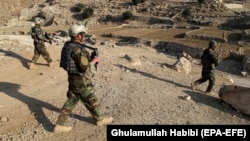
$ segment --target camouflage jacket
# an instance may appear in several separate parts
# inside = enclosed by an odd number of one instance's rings
[[[50,39],[47,33],[44,31],[43,30],[39,25],[37,25],[33,26],[30,30],[31,36],[33,40],[34,38],[34,42],[45,43],[43,42],[48,42],[49,38]]]
[[[206,71],[206,70],[210,71],[208,70],[214,70],[217,65],[218,67],[218,59],[215,51],[209,48],[208,48],[204,50],[202,55],[201,58],[202,70]]]

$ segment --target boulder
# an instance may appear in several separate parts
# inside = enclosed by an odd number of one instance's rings
[[[182,57],[179,59],[173,64],[173,68],[179,72],[184,72],[182,73],[189,74],[190,73],[192,68],[191,63],[189,60],[184,57]]]
[[[250,89],[249,87],[245,87],[236,85],[226,85],[228,86],[223,86],[219,91],[219,96],[221,99],[223,101],[231,106],[235,109],[247,115],[250,115]]]

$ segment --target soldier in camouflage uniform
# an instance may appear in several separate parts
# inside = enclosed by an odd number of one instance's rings
[[[29,66],[29,69],[32,69],[33,66],[37,61],[41,54],[46,61],[47,61],[49,67],[52,60],[45,46],[45,42],[52,43],[50,38],[46,32],[45,33],[41,27],[42,22],[43,24],[43,19],[38,17],[35,17],[34,20],[35,26],[32,27],[30,31],[32,39],[34,39],[34,54],[32,58],[32,60]]]
[[[71,130],[71,127],[64,125],[78,102],[81,101],[90,113],[95,120],[97,125],[100,126],[112,123],[113,119],[112,117],[104,117],[101,112],[100,108],[100,104],[95,94],[96,91],[91,79],[93,78],[96,71],[95,64],[101,60],[97,56],[91,57],[90,53],[86,50],[86,46],[80,43],[84,40],[84,36],[87,32],[85,26],[73,24],[69,29],[69,33],[71,40],[65,43],[62,49],[61,54],[60,67],[67,71],[68,75],[68,83],[67,100],[64,104],[62,109],[62,113],[59,115],[58,119],[54,128],[54,132],[67,132]]]
[[[209,47],[204,50],[202,56],[201,55],[202,72],[202,77],[191,84],[192,91],[193,90],[195,90],[195,87],[200,84],[206,82],[208,79],[209,83],[208,86],[206,90],[206,93],[211,94],[212,92],[212,90],[215,84],[215,67],[218,66],[218,61],[217,56],[215,51],[216,45],[217,47],[217,42],[215,40],[211,40],[209,43]]]

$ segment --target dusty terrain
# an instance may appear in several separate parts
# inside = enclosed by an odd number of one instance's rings
[[[199,125],[197,124],[225,125],[229,124],[236,125],[250,125],[250,117],[239,112],[228,105],[220,101],[217,92],[222,85],[229,84],[229,82],[226,78],[230,76],[236,81],[249,86],[250,80],[239,75],[241,65],[239,62],[232,60],[221,61],[216,71],[216,80],[215,95],[207,95],[203,92],[206,89],[207,83],[198,86],[198,90],[194,91],[190,90],[190,83],[200,77],[201,67],[196,59],[192,65],[192,70],[190,74],[186,74],[178,72],[170,67],[177,61],[176,56],[169,55],[158,51],[151,47],[139,45],[115,46],[116,38],[105,38],[100,35],[106,32],[113,31],[119,31],[114,24],[113,28],[109,29],[105,26],[94,26],[89,29],[90,33],[97,36],[98,41],[97,46],[100,52],[101,61],[98,66],[98,73],[94,80],[97,91],[97,95],[101,103],[103,111],[105,115],[113,116],[114,120],[113,124],[125,125],[128,124],[158,124],[163,125],[170,124],[187,125],[185,124]],[[0,140],[25,141],[29,140],[40,141],[105,141],[106,139],[106,126],[102,127],[96,126],[91,116],[81,103],[77,105],[68,124],[74,128],[70,133],[53,133],[52,131],[62,106],[66,99],[67,83],[67,76],[65,71],[59,67],[60,55],[62,45],[52,45],[46,44],[48,50],[53,60],[53,65],[50,67],[47,66],[44,59],[40,57],[34,69],[28,70],[28,64],[33,54],[33,48],[32,41],[29,35],[1,35],[0,52]],[[121,29],[124,35],[132,34],[135,36],[158,39],[164,37],[157,34],[149,35],[149,33],[162,33],[166,36],[165,40],[178,40],[173,37],[178,34],[178,30],[171,36],[162,30],[144,29],[135,30],[131,29]],[[207,41],[193,41],[195,45],[207,46]],[[135,62],[130,62],[126,59],[126,55],[130,56],[135,59]],[[2,31],[12,31],[14,28],[1,28]],[[106,45],[101,45],[100,42],[107,40],[110,42]],[[47,31],[56,27],[45,27]],[[61,28],[67,32],[67,26]],[[191,99],[184,99],[189,95]],[[185,43],[185,38],[180,40]]]

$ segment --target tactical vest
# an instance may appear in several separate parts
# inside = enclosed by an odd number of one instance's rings
[[[31,28],[31,33],[30,31],[32,39],[38,39],[37,35],[37,31],[40,30],[37,26],[35,26]]]
[[[65,70],[70,74],[77,74],[81,75],[84,73],[80,73],[78,70],[76,64],[75,66],[75,62],[71,57],[71,53],[73,49],[73,48],[78,47],[83,48],[81,49],[85,49],[77,43],[71,42],[70,41],[65,43],[63,48],[62,49],[61,53],[60,66],[61,67]]]
[[[211,58],[211,57],[209,53],[209,49],[205,49],[202,56],[201,57],[201,64],[203,65],[203,69],[206,70],[212,70],[212,64],[214,63],[212,59]]]
[[[48,39],[49,39],[49,37],[46,32],[43,31],[40,27],[41,26],[34,25],[36,26],[32,27],[30,32],[31,34],[32,39],[34,39],[34,43],[37,43],[44,44],[45,40]]]

